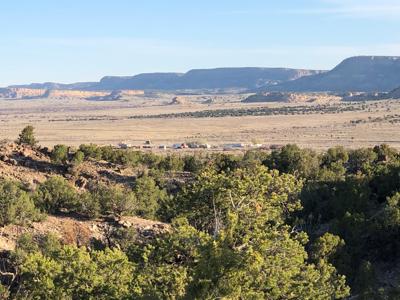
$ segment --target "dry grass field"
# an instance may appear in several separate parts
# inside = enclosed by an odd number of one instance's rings
[[[248,143],[256,141],[265,145],[295,143],[303,147],[323,149],[336,145],[341,145],[350,148],[386,143],[400,149],[400,111],[400,101],[392,100],[373,102],[366,102],[361,110],[338,113],[260,116],[205,118],[179,118],[129,119],[129,116],[162,114],[205,110],[258,107],[280,107],[302,105],[317,105],[313,103],[264,103],[244,104],[239,102],[247,95],[207,95],[181,96],[182,103],[174,105],[169,104],[175,95],[169,94],[157,94],[149,96],[140,96],[118,101],[91,101],[75,99],[0,100],[0,139],[15,139],[22,128],[29,124],[34,126],[41,145],[48,146],[60,143],[76,146],[83,143],[111,144],[115,145],[122,141],[140,145],[146,140],[150,140],[155,144],[168,144],[199,140],[215,145],[221,145],[225,143]]]

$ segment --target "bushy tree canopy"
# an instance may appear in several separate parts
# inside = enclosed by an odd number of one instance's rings
[[[20,184],[10,181],[0,180],[0,225],[3,226],[11,223],[18,224],[22,225],[40,218],[39,210],[35,207],[34,203],[27,192],[21,188]]]
[[[35,137],[34,134],[34,127],[30,125],[29,125],[24,128],[23,129],[19,135],[19,137],[17,141],[20,144],[25,144],[33,146],[37,144],[38,142]]]

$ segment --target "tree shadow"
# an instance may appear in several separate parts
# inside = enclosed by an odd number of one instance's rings
[[[10,157],[17,162],[17,166],[22,166],[30,169],[36,171],[44,173],[54,173],[62,175],[66,173],[68,168],[68,167],[63,165],[59,165],[49,162],[40,160],[36,160],[30,157],[22,157],[18,154],[14,154]]]

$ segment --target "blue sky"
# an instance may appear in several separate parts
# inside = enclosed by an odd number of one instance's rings
[[[105,75],[131,75],[143,72],[186,71],[193,68],[231,67],[248,66],[330,69],[343,59],[355,55],[400,55],[400,0],[238,0],[203,0],[199,1],[179,0],[115,0],[111,1],[93,0],[5,0],[0,2],[0,22],[0,86],[22,83],[50,81],[63,82],[96,81]]]

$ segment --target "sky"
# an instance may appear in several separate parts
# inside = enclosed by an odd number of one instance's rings
[[[1,0],[0,5],[0,86],[45,81],[59,82],[98,81],[102,76],[109,75],[129,76],[145,72],[183,72],[196,68],[235,67],[253,66],[258,67],[283,67],[317,69],[330,69],[347,57],[358,55],[400,55],[400,0],[394,0],[180,0]]]

